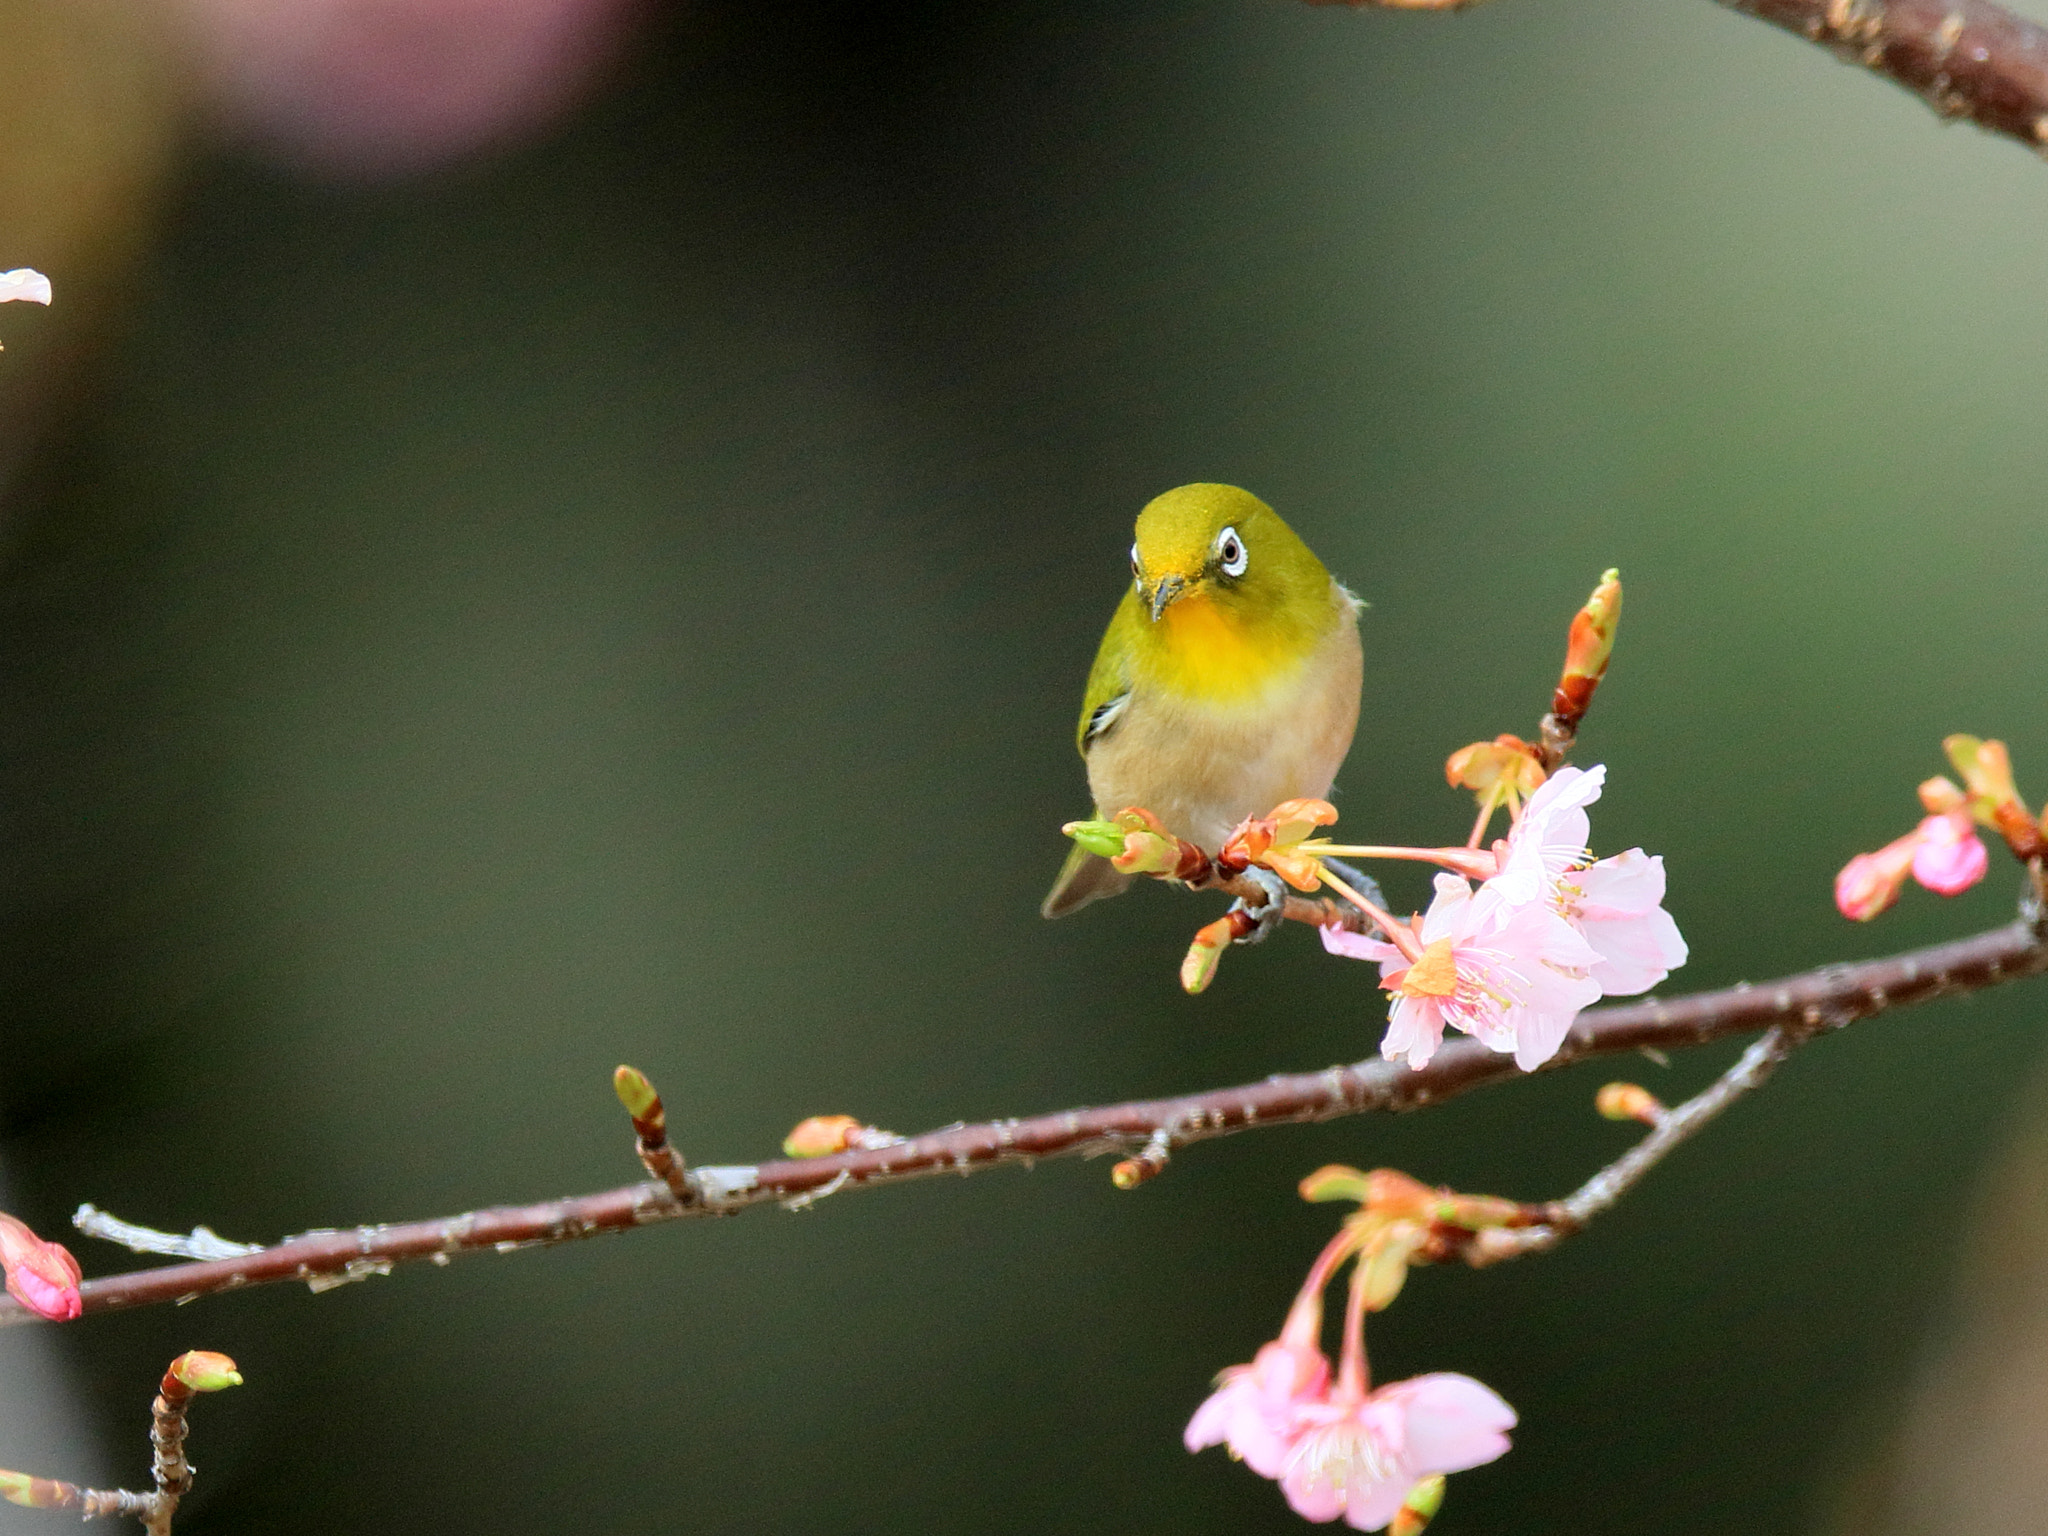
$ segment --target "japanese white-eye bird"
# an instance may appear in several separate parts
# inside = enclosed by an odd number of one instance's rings
[[[1112,617],[1089,674],[1077,734],[1099,820],[1136,805],[1150,811],[1174,834],[1214,853],[1239,822],[1294,797],[1324,798],[1353,738],[1360,702],[1362,655],[1356,621],[1361,602],[1340,584],[1274,510],[1244,490],[1222,484],[1191,484],[1163,493],[1143,508],[1136,521],[1131,583]],[[1104,858],[1076,845],[1040,910],[1051,919],[1123,890],[1130,881]]]

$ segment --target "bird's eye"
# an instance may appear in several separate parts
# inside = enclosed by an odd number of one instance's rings
[[[1134,542],[1130,552],[1131,567],[1134,578],[1142,580],[1142,571],[1137,543]]]
[[[1247,568],[1248,558],[1244,544],[1234,527],[1226,527],[1218,537],[1215,546],[1217,560],[1224,575],[1234,578],[1242,576]]]

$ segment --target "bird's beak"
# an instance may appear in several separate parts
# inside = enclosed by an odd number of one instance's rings
[[[1165,609],[1173,602],[1185,594],[1187,590],[1187,584],[1184,578],[1176,574],[1167,574],[1161,576],[1154,585],[1149,596],[1149,610],[1152,621],[1156,623]]]

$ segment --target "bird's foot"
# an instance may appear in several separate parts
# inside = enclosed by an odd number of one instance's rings
[[[1243,875],[1261,888],[1264,900],[1255,903],[1239,897],[1230,911],[1241,912],[1252,921],[1253,926],[1244,936],[1235,940],[1236,944],[1251,944],[1261,942],[1283,923],[1287,889],[1279,877],[1267,869],[1251,865],[1243,871]]]

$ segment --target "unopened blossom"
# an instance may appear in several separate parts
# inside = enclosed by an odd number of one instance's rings
[[[49,279],[38,271],[24,268],[0,272],[0,302],[25,301],[48,305],[52,302],[52,291]]]
[[[1320,930],[1325,947],[1333,953],[1379,962],[1382,986],[1395,995],[1381,1055],[1389,1059],[1405,1057],[1413,1069],[1426,1065],[1440,1045],[1447,1026],[1472,1034],[1496,1052],[1512,1052],[1526,1071],[1553,1055],[1577,1014],[1601,994],[1589,971],[1601,958],[1561,914],[1541,902],[1508,902],[1489,881],[1476,892],[1462,877],[1440,873],[1435,880],[1436,895],[1415,936],[1421,953],[1413,956],[1394,944],[1329,926]]]
[[[1297,1411],[1298,1430],[1278,1480],[1293,1511],[1309,1520],[1323,1523],[1341,1517],[1355,1530],[1376,1531],[1388,1526],[1416,1484],[1436,1475],[1466,1470],[1494,1460],[1510,1448],[1506,1432],[1517,1422],[1513,1410],[1496,1394],[1473,1378],[1454,1373],[1436,1373],[1394,1383],[1360,1396],[1341,1387]]]
[[[12,1216],[0,1212],[0,1268],[4,1268],[6,1290],[27,1308],[50,1320],[67,1321],[79,1317],[83,1302],[79,1290],[81,1271],[74,1257],[60,1244],[39,1238],[28,1226]]]
[[[1918,839],[1910,868],[1914,879],[1928,889],[1945,896],[1955,895],[1979,882],[1988,870],[1988,852],[1965,813],[1949,813],[1925,818],[1917,830]]]
[[[1870,921],[1895,903],[1909,875],[1927,888],[1945,896],[1958,894],[1982,879],[1988,867],[1988,853],[1974,829],[1968,811],[1957,809],[1926,816],[1912,831],[1875,851],[1852,858],[1837,875],[1834,892],[1839,911],[1853,920]]]

